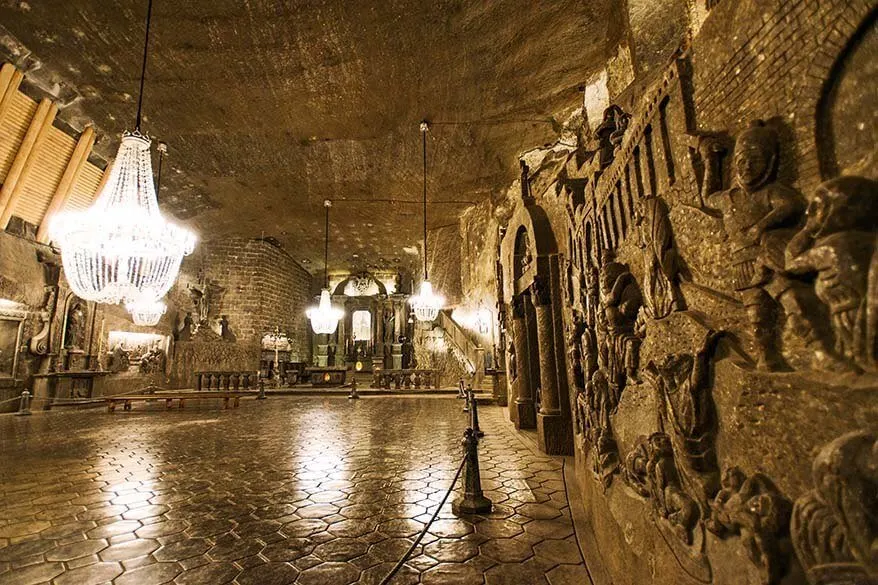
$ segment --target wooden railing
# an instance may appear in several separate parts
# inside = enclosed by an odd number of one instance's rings
[[[233,371],[229,372],[195,372],[196,386],[197,391],[209,391],[249,390],[252,386],[255,390],[257,373],[249,371]]]
[[[438,387],[438,375],[434,370],[424,369],[374,369],[373,374],[372,388],[397,389],[429,389]]]

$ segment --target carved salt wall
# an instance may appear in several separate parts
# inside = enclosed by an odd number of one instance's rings
[[[589,144],[571,152],[548,154],[533,171],[527,169],[501,249],[502,295],[512,341],[507,354],[511,419],[521,428],[529,428],[552,386],[570,402],[558,406],[575,430],[576,476],[583,491],[588,545],[585,551],[597,583],[854,584],[878,582],[878,565],[875,561],[878,403],[875,338],[878,333],[878,189],[875,179],[875,95],[864,88],[876,55],[875,7],[867,2],[723,2],[713,6],[698,35],[675,56],[665,70],[640,80],[623,98],[627,108],[609,107]],[[538,313],[545,297],[560,305],[550,320]],[[553,435],[538,429],[542,447],[551,449]]]

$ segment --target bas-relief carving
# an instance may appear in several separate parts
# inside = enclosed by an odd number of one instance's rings
[[[705,162],[704,184],[702,190],[702,210],[721,219],[731,245],[729,267],[734,288],[742,297],[753,336],[757,367],[769,371],[788,369],[779,340],[779,330],[785,319],[787,328],[803,341],[813,356],[813,366],[818,369],[835,370],[847,369],[830,348],[815,319],[815,311],[806,285],[786,269],[786,249],[796,233],[805,208],[804,200],[799,193],[777,179],[779,159],[779,139],[776,131],[757,120],[736,138],[732,163],[732,185],[727,189],[722,189],[721,164],[724,148],[713,138],[702,139],[699,149]]]
[[[706,511],[709,500],[719,488],[719,473],[715,449],[715,439],[717,424],[711,392],[713,382],[711,374],[713,356],[718,342],[723,333],[709,331],[700,349],[694,355],[686,353],[665,355],[658,363],[652,359],[644,369],[644,374],[656,392],[658,430],[668,435],[673,446],[679,476],[686,492],[697,501],[702,511]]]
[[[822,448],[813,462],[814,489],[797,499],[793,508],[791,530],[794,548],[811,585],[875,585],[878,581],[878,438],[874,431],[858,431],[843,435]]]
[[[67,349],[83,349],[85,344],[87,308],[85,302],[77,298],[73,298],[70,302],[65,317],[65,322],[63,348]]]
[[[874,369],[876,360],[876,327],[878,320],[878,264],[876,260],[876,231],[878,227],[878,182],[860,177],[840,177],[820,184],[808,208],[804,225],[788,244],[785,251],[786,271],[795,275],[813,275],[816,296],[828,309],[835,353],[863,370]]]
[[[734,535],[740,536],[748,557],[760,570],[763,585],[777,585],[786,573],[789,565],[791,544],[789,537],[789,526],[792,504],[766,475],[758,472],[749,477],[738,467],[730,467],[724,471],[721,488],[710,505],[711,515],[706,524],[707,528],[721,538],[727,538]]]
[[[33,336],[29,343],[29,349],[32,354],[39,356],[45,356],[50,352],[51,338],[51,325],[54,318],[57,305],[61,267],[59,260],[55,255],[38,252],[37,257],[42,266],[44,275],[44,298],[39,317],[42,322],[41,330]]]
[[[634,217],[635,224],[638,228],[639,236],[638,246],[642,249],[644,263],[643,290],[644,309],[648,317],[655,320],[667,317],[671,312],[686,309],[679,287],[682,265],[674,240],[667,204],[660,197],[651,197],[637,201]]]

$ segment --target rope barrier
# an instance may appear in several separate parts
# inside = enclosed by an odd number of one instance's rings
[[[411,546],[386,577],[381,581],[379,585],[388,585],[409,558],[421,541],[430,527],[435,521],[444,506],[456,483],[466,463],[466,453],[464,456],[456,472],[454,477],[445,494],[441,502],[434,512],[432,516]]]

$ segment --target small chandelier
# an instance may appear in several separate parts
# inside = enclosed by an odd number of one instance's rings
[[[315,334],[332,334],[336,331],[339,321],[345,313],[341,310],[332,306],[329,288],[328,269],[328,257],[329,239],[328,235],[329,225],[329,210],[332,204],[330,200],[324,200],[324,206],[326,211],[325,216],[325,255],[324,259],[325,277],[325,286],[320,295],[319,305],[310,307],[306,311],[306,316],[310,319],[312,328]]]
[[[146,31],[135,130],[124,134],[107,182],[91,207],[83,211],[70,211],[57,215],[50,226],[51,238],[60,246],[65,275],[74,293],[85,300],[114,304],[122,301],[141,302],[156,301],[166,294],[176,280],[183,257],[194,251],[195,239],[194,234],[165,220],[159,210],[152,172],[149,138],[140,132],[142,117],[142,104],[152,6],[150,0],[146,20]]]
[[[147,299],[142,301],[130,301],[125,303],[125,307],[131,315],[134,324],[141,326],[156,326],[166,311],[166,306],[164,302]]]
[[[426,135],[430,125],[425,120],[420,126],[422,137],[423,165],[423,216],[424,278],[420,285],[419,294],[410,297],[409,301],[411,305],[416,319],[422,322],[430,322],[436,319],[440,310],[443,308],[445,300],[443,296],[434,293],[432,285],[428,280],[427,233],[427,158]]]

